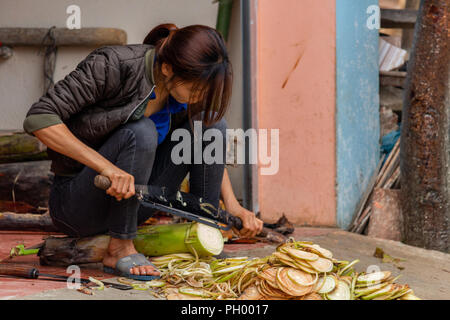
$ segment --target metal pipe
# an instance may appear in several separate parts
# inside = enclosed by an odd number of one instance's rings
[[[242,45],[243,67],[243,127],[245,131],[251,128],[257,128],[256,97],[256,32],[256,24],[255,11],[257,0],[240,0],[241,10]],[[258,173],[257,165],[253,165],[249,163],[250,148],[249,143],[245,143],[245,151],[246,157],[244,167],[243,187],[244,187],[243,197],[244,207],[254,212],[258,212],[258,194],[257,189]]]

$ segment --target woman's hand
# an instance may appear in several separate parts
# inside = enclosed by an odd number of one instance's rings
[[[250,211],[239,205],[234,208],[229,209],[229,212],[233,215],[240,218],[243,224],[243,228],[239,232],[240,236],[248,238],[254,237],[262,231],[263,227],[263,221],[257,218],[254,213]]]
[[[240,236],[245,237],[254,237],[262,231],[263,225],[263,221],[257,218],[254,213],[246,209],[240,205],[236,198],[232,189],[231,181],[230,181],[227,170],[225,168],[221,188],[221,193],[226,210],[231,214],[241,219],[243,223],[243,228],[239,232]]]
[[[119,201],[123,199],[127,199],[133,196],[135,193],[134,176],[115,166],[110,166],[100,172],[100,174],[105,176],[109,178],[111,182],[110,188],[106,190],[106,193],[114,197]]]

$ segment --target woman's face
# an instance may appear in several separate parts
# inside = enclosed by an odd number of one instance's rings
[[[197,103],[199,99],[199,94],[192,94],[192,89],[194,85],[193,83],[183,82],[175,82],[174,86],[169,85],[169,92],[172,97],[180,103]],[[172,79],[173,75],[172,69],[170,65],[163,63],[162,66],[162,72],[166,79]]]
[[[169,91],[170,95],[176,100],[180,103],[196,103],[198,99],[191,99],[191,95],[193,83],[179,83],[172,87]]]

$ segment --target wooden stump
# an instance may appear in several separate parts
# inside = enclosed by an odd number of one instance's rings
[[[106,235],[98,235],[100,236],[86,237],[87,238],[53,237],[47,238],[43,244],[39,252],[40,261],[40,265],[67,266],[74,264],[97,263],[102,261],[108,247],[110,239],[110,237]]]

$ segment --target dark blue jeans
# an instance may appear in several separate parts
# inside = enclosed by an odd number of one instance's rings
[[[190,192],[212,204],[218,206],[224,170],[224,162],[209,164],[174,164],[171,159],[172,148],[179,142],[172,141],[168,135],[162,144],[157,145],[158,135],[153,121],[145,117],[139,120],[125,124],[114,131],[97,151],[104,157],[113,163],[118,167],[134,176],[136,184],[146,184],[166,187],[172,190],[177,190],[188,172],[190,176]],[[97,172],[85,166],[75,177],[68,177],[55,175],[51,190],[49,202],[49,210],[54,224],[62,232],[73,237],[82,237],[105,233],[115,238],[124,239],[133,239],[136,235],[138,225],[145,221],[154,214],[153,210],[141,206],[135,197],[119,201],[94,186],[93,182]],[[222,120],[211,127],[220,130],[224,139],[223,143],[225,152],[226,122]],[[181,127],[188,130],[193,136],[189,120]],[[204,149],[210,142],[203,142]]]

